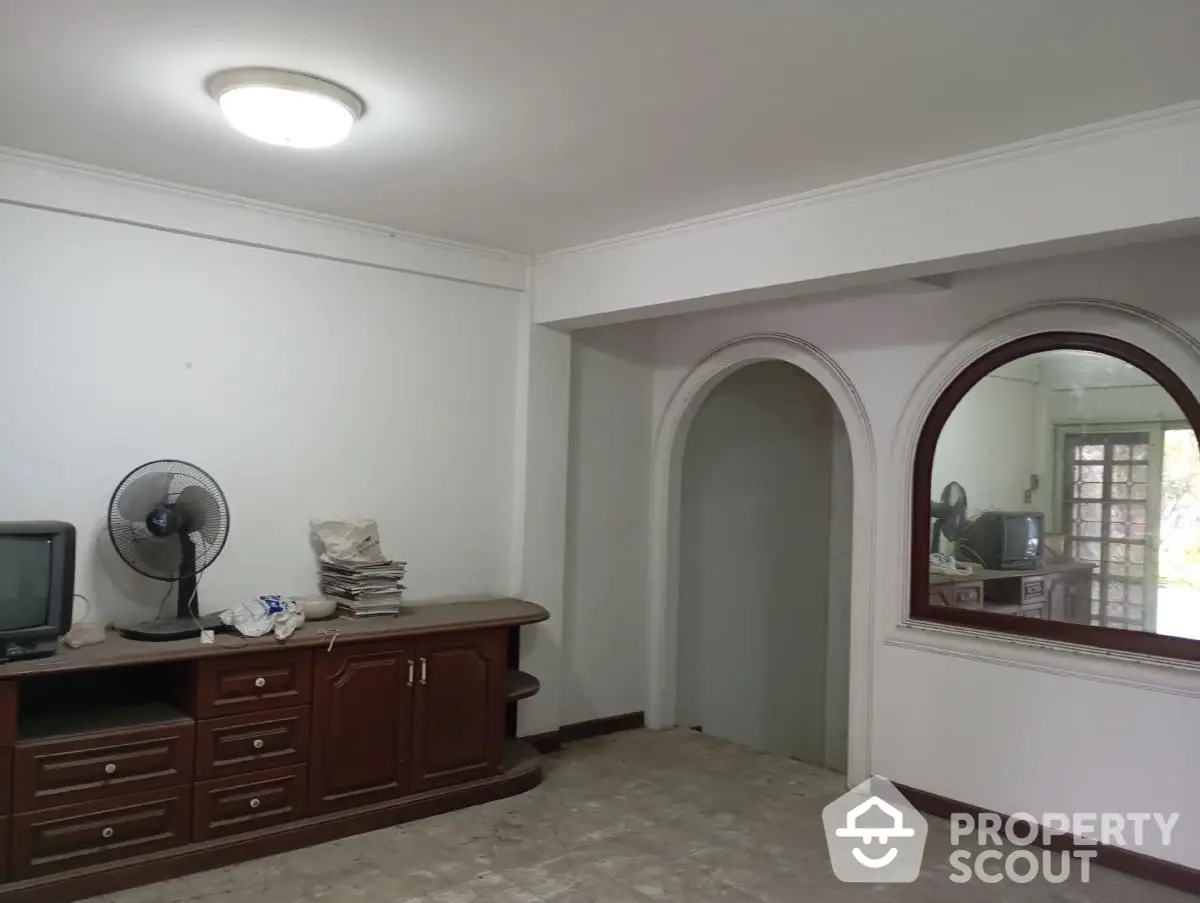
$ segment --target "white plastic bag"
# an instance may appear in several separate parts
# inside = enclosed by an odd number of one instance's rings
[[[321,558],[327,561],[358,562],[379,562],[384,560],[377,521],[371,519],[352,520],[310,520],[310,527],[313,534],[322,545],[323,551]]]
[[[222,623],[232,626],[242,635],[248,637],[260,637],[273,632],[277,640],[284,640],[291,636],[305,621],[303,606],[295,601],[286,601],[277,595],[265,595],[222,612],[220,616]]]

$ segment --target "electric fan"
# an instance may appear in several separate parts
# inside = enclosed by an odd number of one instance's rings
[[[217,629],[222,625],[217,614],[200,619],[197,591],[200,573],[215,561],[225,543],[229,528],[229,510],[223,493],[209,474],[188,462],[165,459],[142,464],[120,481],[110,500],[107,529],[114,546],[123,561],[140,574],[158,580],[178,583],[175,618],[160,618],[120,630],[123,636],[137,640],[164,641],[196,637],[205,629]]]
[[[931,515],[934,519],[931,548],[934,553],[940,551],[941,536],[952,542],[957,540],[968,522],[967,513],[968,502],[965,489],[959,483],[951,481],[943,489],[940,502],[931,501]]]

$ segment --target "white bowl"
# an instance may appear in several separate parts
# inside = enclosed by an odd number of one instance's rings
[[[331,597],[323,596],[313,596],[297,598],[293,601],[300,603],[304,613],[306,621],[324,620],[335,616],[337,612],[337,601]]]

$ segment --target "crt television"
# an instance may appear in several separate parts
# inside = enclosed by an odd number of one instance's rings
[[[986,511],[975,517],[960,534],[957,541],[956,558],[981,564],[985,569],[999,570],[1039,568],[1042,563],[1044,552],[1044,515],[1039,512],[999,511]]]
[[[56,651],[58,638],[70,629],[72,618],[76,530],[71,524],[57,521],[25,521],[21,522],[0,522],[0,661],[49,656]]]

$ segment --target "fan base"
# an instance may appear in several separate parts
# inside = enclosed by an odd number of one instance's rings
[[[142,641],[161,642],[197,638],[203,629],[217,631],[226,627],[216,614],[203,616],[198,619],[184,618],[159,619],[120,629],[119,633],[125,638]]]

